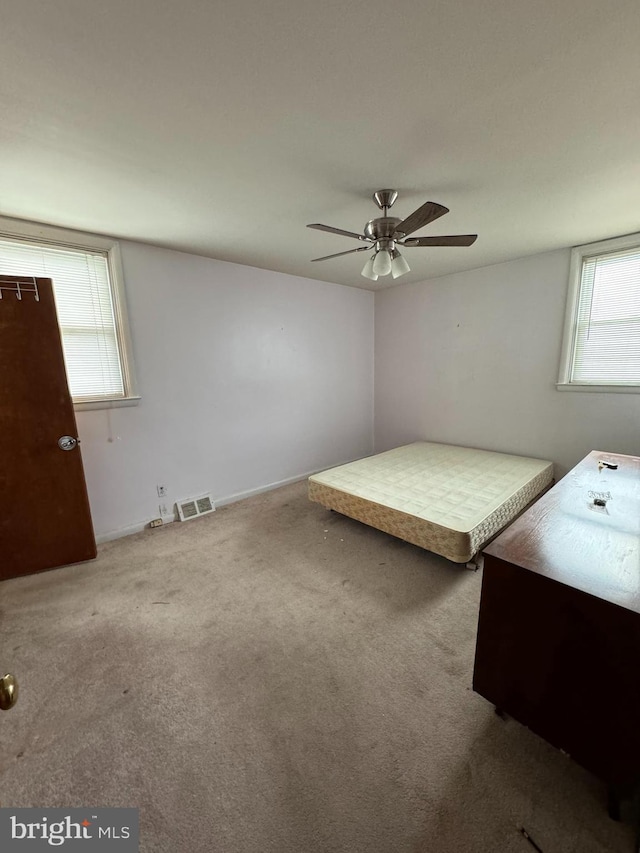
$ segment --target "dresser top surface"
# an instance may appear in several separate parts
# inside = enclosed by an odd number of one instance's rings
[[[502,533],[485,549],[485,553],[628,609],[640,614],[640,457],[593,451]],[[619,466],[615,469],[604,466],[602,462]],[[605,501],[605,506],[595,505],[594,500]]]

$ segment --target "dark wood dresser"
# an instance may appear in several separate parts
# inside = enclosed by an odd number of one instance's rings
[[[640,782],[640,458],[593,451],[486,548],[473,683],[474,690],[607,782],[613,790],[621,791]]]

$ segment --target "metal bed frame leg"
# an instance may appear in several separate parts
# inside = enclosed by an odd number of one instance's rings
[[[477,571],[483,567],[484,559],[482,552],[478,552],[472,556],[472,557],[466,564],[466,568],[472,571]]]

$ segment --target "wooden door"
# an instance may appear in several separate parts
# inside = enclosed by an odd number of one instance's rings
[[[70,439],[78,439],[72,400],[68,388],[51,279],[22,276],[0,276],[0,457],[0,580],[94,558],[96,550],[80,450]]]

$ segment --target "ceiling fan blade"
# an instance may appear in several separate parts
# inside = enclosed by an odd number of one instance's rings
[[[435,202],[428,201],[416,210],[398,225],[395,232],[397,234],[401,233],[407,236],[445,214],[449,212],[449,209]]]
[[[316,223],[307,225],[310,228],[340,235],[354,238],[362,241],[366,239],[363,235],[326,225]]]
[[[407,247],[442,246],[471,246],[476,240],[478,235],[455,235],[451,236],[409,238],[401,244]]]
[[[367,244],[367,246],[362,246],[355,249],[350,250],[318,258],[312,259],[312,261],[321,261],[349,254],[354,253],[370,250],[374,247]]]

